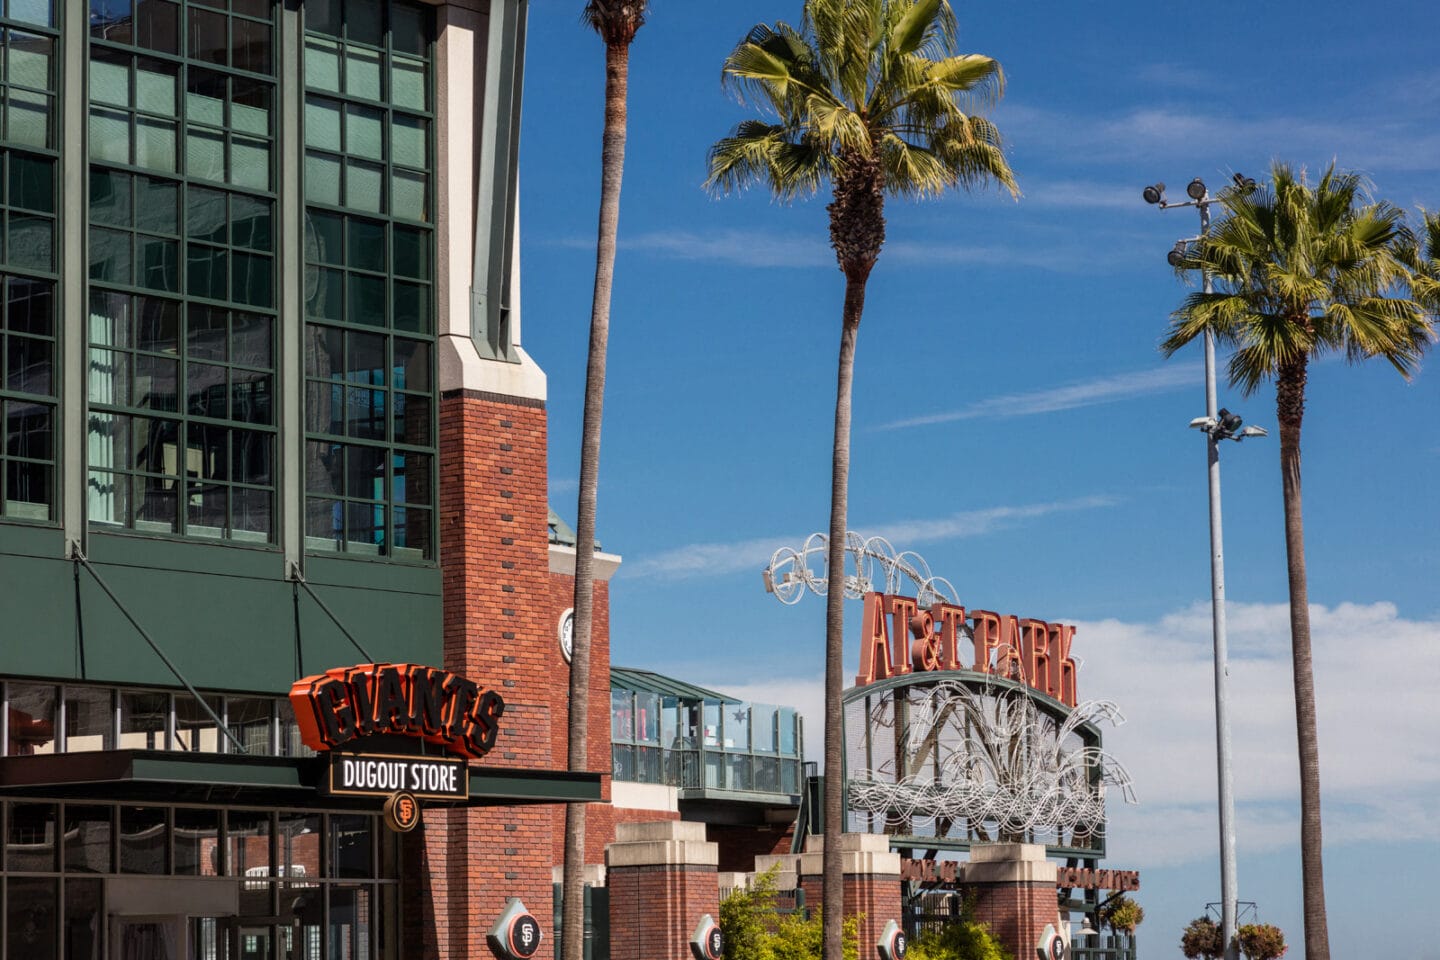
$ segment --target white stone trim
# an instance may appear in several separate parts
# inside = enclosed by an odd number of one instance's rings
[[[575,547],[556,544],[549,544],[549,569],[552,574],[575,576]],[[594,553],[594,574],[597,581],[609,582],[624,560],[621,555],[599,552]]]

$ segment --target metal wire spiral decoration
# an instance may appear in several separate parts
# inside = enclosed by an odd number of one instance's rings
[[[939,602],[958,603],[958,596],[952,584],[944,578],[932,575],[926,561],[914,551],[899,552],[883,537],[864,538],[852,531],[846,537],[844,592],[846,599],[857,599],[876,589],[891,594],[912,592],[900,589],[906,580],[913,584],[913,594],[922,607]],[[809,535],[800,549],[782,547],[774,553],[763,574],[766,588],[783,603],[793,606],[808,591],[822,597],[828,593],[828,535],[821,533]]]
[[[994,824],[1007,834],[1041,831],[1069,832],[1074,839],[1088,837],[1104,824],[1106,787],[1118,788],[1127,802],[1136,802],[1129,772],[1114,757],[1098,747],[1078,746],[1077,727],[1102,720],[1117,726],[1125,720],[1113,701],[1085,701],[1060,720],[1041,711],[1026,691],[986,687],[979,693],[958,680],[941,680],[924,690],[918,701],[908,702],[908,717],[897,726],[896,696],[906,696],[904,687],[879,700],[863,720],[870,731],[891,729],[908,771],[922,766],[925,772],[898,777],[894,759],[870,769],[852,762],[848,790],[851,810],[914,826],[964,819],[973,824]]]

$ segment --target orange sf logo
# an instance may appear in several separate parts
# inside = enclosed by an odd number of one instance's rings
[[[401,797],[397,806],[397,820],[402,825],[411,823],[415,819],[417,812],[417,805],[413,797],[407,795]]]
[[[410,793],[400,793],[391,796],[384,804],[385,823],[392,829],[401,832],[407,832],[417,826],[420,820],[420,802]]]

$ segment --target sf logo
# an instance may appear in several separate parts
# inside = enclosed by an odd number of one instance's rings
[[[516,957],[523,958],[531,957],[537,952],[540,941],[540,930],[538,921],[528,913],[516,918],[512,927],[511,942],[512,952]]]
[[[723,956],[723,940],[721,930],[717,927],[710,929],[708,936],[708,950],[709,956],[717,959]]]
[[[410,793],[398,793],[386,800],[384,807],[385,821],[392,830],[399,832],[408,832],[419,824],[421,817],[421,809],[419,801]]]

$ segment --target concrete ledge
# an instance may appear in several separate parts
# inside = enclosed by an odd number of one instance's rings
[[[575,547],[558,544],[549,544],[549,569],[551,573],[572,576],[575,572]],[[594,574],[597,581],[609,582],[622,563],[622,556],[614,554],[598,552],[594,553]]]
[[[799,870],[801,855],[797,854],[787,854],[785,855],[764,855],[755,857],[755,873],[759,874],[778,864],[780,868],[776,875],[776,890],[794,890],[799,884]]]
[[[714,868],[718,866],[718,844],[705,841],[705,824],[675,820],[665,820],[640,823],[620,823],[616,825],[617,842],[606,846],[606,864],[611,869],[634,867],[665,866],[683,867],[693,866]]]
[[[1036,884],[1051,888],[1056,884],[1058,865],[1050,862],[1014,861],[998,862],[973,862],[962,864],[959,881],[966,884]]]
[[[595,886],[602,887],[606,886],[606,866],[598,864],[588,864],[584,866],[583,877],[583,885],[588,886]],[[552,866],[552,884],[563,884],[563,865]]]
[[[1039,844],[1011,843],[972,844],[969,854],[970,862],[1022,861],[1043,862],[1046,858],[1044,845]]]
[[[901,858],[899,854],[890,852],[888,836],[883,834],[847,833],[841,835],[841,855],[842,873],[848,875],[901,876]],[[815,835],[806,838],[806,852],[800,855],[799,872],[800,876],[820,876],[823,872],[823,837]]]

